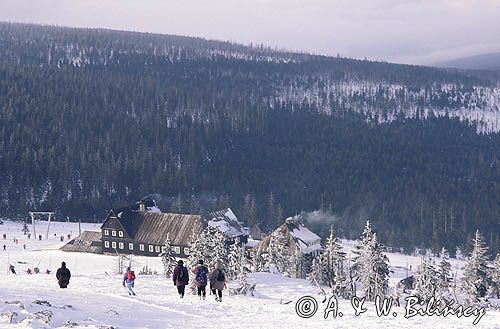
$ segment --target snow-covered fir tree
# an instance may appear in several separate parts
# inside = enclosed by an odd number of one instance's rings
[[[228,252],[227,259],[226,276],[230,278],[230,279],[234,279],[238,274],[240,268],[240,264],[242,257],[244,257],[245,250],[242,248],[239,236],[234,241],[234,243],[229,246],[229,250]]]
[[[436,297],[442,301],[448,294],[448,290],[450,286],[450,283],[452,279],[451,274],[451,265],[449,261],[449,254],[446,248],[443,247],[440,253],[440,260],[438,266],[437,272],[436,289]]]
[[[304,255],[298,246],[294,246],[296,247],[290,252],[290,268],[289,272],[291,277],[296,278],[305,278],[306,274],[305,267],[305,259]]]
[[[199,260],[204,260],[204,264],[211,264],[213,255],[213,251],[212,247],[213,243],[213,236],[209,228],[207,227],[200,233],[195,233],[193,230],[190,240],[190,253],[188,257],[188,267],[192,272],[196,267]],[[192,277],[194,278],[194,274]]]
[[[311,283],[315,285],[320,285],[325,284],[326,281],[324,275],[323,262],[322,258],[322,254],[320,253],[313,258],[311,267],[310,271],[308,275],[308,278]]]
[[[209,250],[211,250],[211,257],[210,264],[213,268],[216,262],[220,262],[223,268],[227,270],[228,260],[228,249],[226,243],[226,237],[224,233],[220,229],[216,228],[209,228],[209,233],[211,234],[211,238],[209,240]]]
[[[292,270],[291,262],[292,258],[292,254],[288,245],[288,241],[286,237],[280,229],[272,233],[269,243],[268,250],[268,267],[271,272],[276,272],[281,273],[285,275],[289,275]]]
[[[486,296],[488,287],[489,275],[489,270],[487,266],[487,248],[483,242],[483,238],[478,229],[473,240],[472,239],[473,248],[469,256],[463,273],[462,284],[462,289],[466,295],[466,304],[469,305],[484,304],[486,301]]]
[[[377,236],[372,230],[369,221],[367,221],[364,230],[362,234],[360,243],[356,246],[356,250],[353,252],[357,255],[354,261],[353,269],[355,272],[358,280],[362,283],[364,295],[368,301],[373,301],[377,295],[383,297],[386,295],[388,288],[388,277],[389,273],[388,258],[382,253],[381,246],[377,241]]]
[[[491,272],[491,280],[492,294],[495,298],[500,299],[500,253],[498,254],[497,254],[493,262],[493,264]]]
[[[171,276],[173,269],[176,264],[177,260],[173,254],[173,252],[170,239],[168,234],[167,233],[167,237],[162,248],[162,252],[160,253],[159,257],[161,257],[163,266],[164,268],[164,273],[167,278]]]
[[[344,295],[348,287],[347,278],[344,266],[345,260],[345,254],[342,250],[342,247],[335,235],[332,226],[328,237],[321,253],[314,258],[311,272],[309,276],[310,280],[314,283],[329,286],[335,295]]]
[[[345,280],[344,264],[345,260],[345,254],[342,250],[342,247],[334,233],[332,226],[330,229],[330,234],[326,241],[322,255],[323,260],[324,264],[324,276],[326,279],[326,283],[334,292],[336,294],[341,290],[344,284]]]
[[[435,269],[432,264],[432,257],[423,257],[421,265],[418,267],[417,272],[415,276],[415,294],[419,297],[421,301],[426,302],[432,297],[436,296],[437,277],[437,273]]]
[[[268,271],[269,269],[267,265],[268,265],[268,254],[267,252],[265,253],[257,251],[251,251],[250,253],[251,265],[251,271],[256,272],[261,272]]]
[[[247,281],[247,276],[250,271],[251,263],[247,255],[244,244],[239,243],[239,238],[238,241],[231,246],[232,247],[230,253],[233,260],[229,263],[233,264],[229,267],[235,267],[231,269],[234,276],[238,283],[238,286],[232,290],[232,294],[239,294],[246,295],[249,291],[253,289]]]

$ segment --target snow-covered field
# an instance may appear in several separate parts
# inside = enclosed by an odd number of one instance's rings
[[[179,299],[173,283],[160,275],[138,275],[135,288],[137,296],[129,297],[121,284],[121,277],[117,272],[117,257],[101,255],[63,252],[57,249],[68,241],[60,242],[59,236],[71,233],[74,237],[78,231],[77,223],[52,222],[49,239],[45,240],[46,222],[39,222],[36,230],[44,235],[43,241],[28,240],[21,232],[22,224],[7,222],[0,226],[0,246],[6,245],[6,251],[0,250],[0,328],[56,328],[67,327],[92,328],[312,328],[471,328],[474,317],[465,318],[417,316],[409,319],[403,318],[405,306],[391,309],[399,315],[376,316],[373,303],[367,303],[368,312],[356,317],[350,301],[339,299],[339,310],[343,313],[343,317],[323,319],[325,305],[316,288],[305,280],[285,278],[280,275],[267,273],[253,273],[249,280],[257,284],[255,297],[228,296],[226,290],[222,303],[216,303],[209,295],[206,301],[199,301],[196,296],[188,295],[183,299]],[[406,275],[407,264],[416,270],[421,258],[388,253],[393,271],[391,285]],[[318,300],[318,312],[309,319],[300,318],[295,311],[295,302],[308,294]],[[54,272],[64,260],[73,274],[67,290],[58,287]],[[133,257],[133,266],[137,274],[144,265],[161,273],[162,266],[159,258]],[[488,310],[476,328],[500,328],[500,312]],[[52,270],[52,274],[27,274],[26,270],[38,266],[43,273],[47,268]],[[82,230],[99,230],[99,224],[82,224]],[[8,264],[15,264],[18,275],[8,274]],[[463,267],[462,261],[452,261],[453,268]],[[9,325],[9,315],[16,314]],[[18,245],[13,242],[14,236],[19,239]],[[36,300],[49,302],[50,306],[44,302],[37,304]],[[8,237],[3,240],[4,232]],[[43,322],[50,316],[48,323]]]

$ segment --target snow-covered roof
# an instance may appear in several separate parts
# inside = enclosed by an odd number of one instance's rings
[[[290,217],[286,220],[286,224],[290,233],[290,235],[294,240],[300,249],[302,253],[307,254],[321,249],[321,238],[299,222],[298,220]]]
[[[227,207],[227,209],[220,210],[208,213],[205,219],[208,225],[208,226],[220,229],[227,237],[233,238],[244,235],[248,235],[248,231],[244,228],[242,226],[238,219],[231,209]]]

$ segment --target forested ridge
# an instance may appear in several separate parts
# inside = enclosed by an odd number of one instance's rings
[[[319,209],[336,215],[335,227],[346,237],[356,237],[367,218],[371,220],[383,242],[409,251],[418,245],[440,250],[443,245],[453,252],[471,238],[477,228],[484,232],[493,254],[499,251],[500,207],[499,137],[496,116],[499,96],[498,81],[486,72],[467,72],[284,52],[258,46],[248,46],[193,38],[115,31],[0,23],[0,216],[23,219],[31,209],[55,209],[59,218],[103,219],[107,209],[128,204],[151,194],[164,210],[200,213],[229,205],[244,221],[272,229],[286,216]],[[315,225],[325,235],[330,224]]]

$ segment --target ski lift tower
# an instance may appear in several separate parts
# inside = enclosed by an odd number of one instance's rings
[[[34,238],[36,239],[35,220],[36,216],[39,215],[44,215],[48,216],[48,223],[46,235],[46,239],[48,239],[50,224],[52,216],[54,216],[55,212],[39,212],[33,211],[35,212],[29,212],[30,215],[32,220],[33,232]]]

